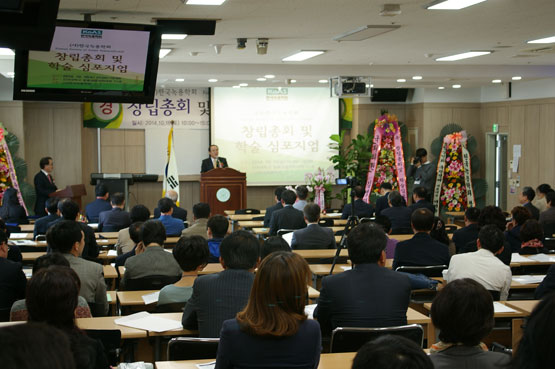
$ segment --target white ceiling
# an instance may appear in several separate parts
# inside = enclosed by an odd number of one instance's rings
[[[152,18],[218,19],[215,36],[189,36],[185,40],[162,43],[174,50],[160,62],[158,83],[168,86],[229,86],[244,82],[251,86],[282,85],[286,79],[296,79],[299,86],[316,86],[318,80],[340,75],[367,75],[372,77],[375,87],[431,87],[461,83],[465,88],[491,84],[491,80],[497,78],[507,81],[513,76],[520,75],[525,80],[555,77],[555,45],[526,44],[527,40],[555,36],[555,0],[491,0],[459,11],[427,10],[423,7],[431,1],[419,0],[390,1],[401,5],[402,15],[386,17],[378,15],[384,2],[369,0],[228,0],[221,6],[204,6],[184,5],[181,0],[61,0],[58,19],[82,19],[82,13],[92,13],[95,21],[138,23],[152,23]],[[365,25],[382,25],[399,24],[399,29],[360,42],[335,42],[333,37]],[[455,62],[435,62],[435,58],[471,50],[492,50],[493,54]],[[285,63],[280,60],[298,51],[316,49],[326,50],[325,54],[303,62]],[[256,40],[260,37],[270,38],[267,55],[256,55]],[[239,36],[249,38],[245,50],[236,50],[236,40]],[[266,74],[275,74],[276,79],[258,83],[255,79]],[[225,44],[219,56],[214,51],[213,44]],[[422,81],[410,80],[413,75],[423,75]],[[215,84],[207,83],[208,78],[216,78],[220,81]],[[408,83],[398,84],[396,78],[406,78]],[[184,78],[186,82],[176,83],[174,78]],[[529,51],[547,47],[543,52]],[[189,52],[197,52],[198,56],[191,56]]]

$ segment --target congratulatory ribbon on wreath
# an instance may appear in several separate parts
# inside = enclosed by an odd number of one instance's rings
[[[6,132],[1,122],[0,125],[0,185],[2,193],[8,188],[12,187],[16,190],[19,203],[25,209],[26,215],[29,215],[19,187],[18,181],[10,151],[6,142],[5,137]]]
[[[167,161],[164,172],[163,191],[162,196],[164,197],[169,190],[173,190],[177,192],[178,196],[178,200],[175,205],[179,206],[179,178],[174,145],[173,135],[174,121],[172,121],[171,129],[170,129],[168,137],[167,156]]]

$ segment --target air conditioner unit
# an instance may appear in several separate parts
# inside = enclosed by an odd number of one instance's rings
[[[364,76],[339,76],[330,78],[330,97],[370,97],[370,77]]]

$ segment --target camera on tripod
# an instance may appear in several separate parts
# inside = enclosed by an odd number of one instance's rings
[[[346,185],[349,187],[353,188],[359,185],[361,185],[360,184],[359,180],[355,177],[351,176],[348,176],[344,178],[337,178],[336,180],[336,184],[339,185]]]
[[[413,165],[422,164],[422,158],[420,156],[416,156],[418,157],[415,157],[413,161]]]

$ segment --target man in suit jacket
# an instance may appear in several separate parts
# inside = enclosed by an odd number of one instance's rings
[[[176,205],[178,199],[178,195],[176,191],[172,190],[168,190],[165,197],[169,198],[172,202],[173,212],[171,216],[177,219],[181,219],[183,222],[187,221],[187,210],[186,210]],[[159,206],[154,209],[154,214],[153,218],[155,219],[159,218],[161,214]]]
[[[533,199],[534,200],[535,196],[535,192],[532,188],[527,186],[528,187],[524,187],[522,191],[519,195],[519,201],[522,206],[526,208],[531,214],[533,219],[538,220],[539,220],[540,213],[539,209],[532,204]]]
[[[48,214],[47,216],[40,218],[35,221],[33,233],[33,237],[36,238],[37,235],[45,235],[48,228],[48,224],[60,218],[59,214],[58,205],[59,199],[55,197],[48,199],[46,203],[46,210]]]
[[[41,170],[35,175],[34,179],[34,183],[36,194],[35,211],[35,215],[41,216],[46,216],[45,205],[46,201],[51,193],[55,192],[57,188],[52,177],[51,173],[53,169],[53,159],[50,157],[42,157],[39,163]]]
[[[275,188],[274,192],[275,198],[276,203],[270,207],[266,208],[266,212],[264,216],[264,227],[267,228],[271,225],[270,224],[271,216],[274,211],[279,210],[283,208],[283,206],[281,203],[281,194],[285,189],[284,185],[279,187]]]
[[[347,243],[349,257],[354,265],[352,270],[323,278],[318,304],[314,312],[314,316],[320,323],[323,333],[327,334],[336,327],[382,327],[406,325],[406,314],[410,300],[411,288],[409,279],[406,275],[389,270],[385,268],[386,257],[385,250],[387,239],[385,234],[381,227],[372,223],[364,223],[359,225],[350,232]]]
[[[158,204],[158,208],[161,212],[161,215],[159,219],[164,226],[166,230],[166,234],[169,236],[180,236],[184,228],[184,224],[182,220],[172,217],[173,212],[173,208],[174,202],[170,199],[165,197],[159,200]]]
[[[175,276],[178,280],[182,273],[181,269],[172,254],[164,251],[164,242],[166,239],[166,232],[162,223],[157,220],[148,220],[141,227],[142,242],[145,247],[144,251],[136,249],[136,255],[130,258],[125,261],[125,272],[122,282],[124,288],[130,279],[134,279],[156,275],[167,276]]]
[[[392,234],[408,234],[412,233],[411,228],[411,217],[412,211],[410,208],[406,207],[404,199],[398,191],[391,191],[388,198],[390,207],[382,211],[381,215],[388,217],[392,225]]]
[[[198,203],[193,206],[193,222],[191,226],[187,228],[182,231],[182,236],[187,236],[198,235],[207,239],[207,222],[211,212],[209,204],[205,203]]]
[[[8,241],[8,235],[2,230],[0,230],[0,321],[8,320],[10,309],[12,305],[16,300],[25,298],[26,284],[26,278],[24,273],[23,273],[21,264],[7,259],[9,248],[7,243]]]
[[[293,232],[291,244],[292,249],[331,249],[336,248],[336,244],[334,234],[332,228],[322,227],[317,223],[320,219],[320,208],[317,204],[311,203],[305,206],[303,211],[304,219],[307,224],[307,227]]]
[[[132,239],[131,234],[131,226],[123,229],[118,232],[118,240],[115,246],[118,256],[129,252],[135,248],[136,242]],[[132,224],[137,223],[142,223],[150,219],[150,212],[146,206],[139,204],[132,207],[130,212],[130,216]]]
[[[283,208],[273,212],[270,222],[270,236],[277,235],[277,231],[280,229],[298,229],[305,228],[306,224],[304,220],[303,212],[293,208],[296,198],[296,193],[290,190],[284,190],[281,195],[281,200]]]
[[[427,152],[425,148],[420,148],[416,150],[416,158],[411,158],[411,164],[408,169],[407,173],[407,177],[413,177],[413,188],[420,186],[425,187],[429,194],[433,194],[435,181],[436,177],[436,166],[429,161],[427,156]]]
[[[195,278],[192,295],[186,304],[182,319],[183,327],[187,329],[199,329],[199,337],[219,337],[220,332],[223,321],[234,318],[236,314],[246,306],[254,279],[253,271],[257,266],[259,259],[259,242],[251,233],[239,230],[224,238],[220,246],[220,262],[225,271],[219,273],[205,275]]]
[[[388,200],[389,194],[392,190],[392,186],[390,183],[386,182],[381,184],[380,191],[380,195],[381,195],[376,201],[375,215],[376,217],[381,215],[381,211],[390,207],[389,206]]]
[[[85,244],[84,234],[77,221],[71,220],[60,220],[47,232],[47,241],[48,245],[52,250],[62,253],[70,263],[70,267],[75,270],[81,282],[81,287],[79,295],[86,299],[88,303],[94,304],[96,309],[96,313],[103,315],[108,313],[108,305],[106,291],[106,286],[103,273],[103,268],[100,264],[81,258]]]
[[[456,230],[453,234],[452,240],[455,245],[457,254],[469,243],[477,240],[480,228],[478,223],[480,215],[480,209],[473,207],[466,209],[464,217],[465,227]]]
[[[355,215],[360,218],[367,217],[369,218],[373,216],[374,212],[374,208],[369,204],[363,201],[365,191],[362,186],[356,186],[353,190],[355,193],[355,199],[354,203],[355,211]],[[351,214],[352,208],[352,204],[349,203],[344,206],[341,218],[346,220]]]
[[[427,209],[418,209],[411,215],[411,221],[415,234],[410,240],[399,242],[397,245],[393,262],[393,270],[400,266],[419,266],[442,265],[449,265],[449,261],[450,257],[448,247],[444,244],[431,238],[430,233],[433,227],[434,217],[433,213]]]
[[[109,192],[107,186],[103,183],[98,183],[95,188],[96,199],[92,202],[86,205],[86,215],[88,222],[93,223],[99,223],[99,214],[102,212],[111,210],[112,208],[109,201],[108,202]]]
[[[435,207],[432,203],[428,201],[428,193],[425,187],[420,186],[413,189],[413,204],[409,206],[411,213],[415,210],[420,208],[424,208],[429,209],[433,214],[435,211]]]
[[[131,223],[130,216],[128,212],[124,210],[125,203],[125,199],[123,193],[114,193],[111,198],[112,209],[104,212],[100,213],[99,217],[99,221],[98,230],[101,232],[117,232],[122,229],[128,227]]]
[[[217,145],[210,145],[208,150],[209,152],[209,158],[202,160],[201,173],[206,172],[215,168],[227,168],[228,166],[226,159],[222,157],[219,157],[219,149]]]

